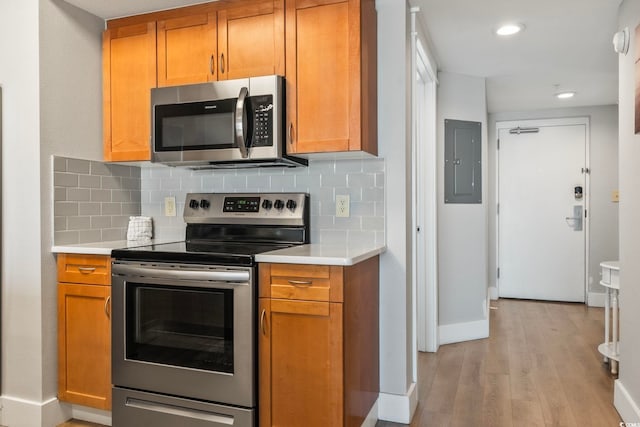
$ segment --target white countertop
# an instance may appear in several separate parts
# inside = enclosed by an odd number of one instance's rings
[[[309,264],[331,265],[350,266],[382,253],[386,250],[386,246],[382,245],[375,246],[328,244],[314,243],[258,254],[255,258],[257,262],[274,263]]]
[[[166,240],[168,239],[150,239],[152,240],[129,241],[125,240],[98,242],[81,244],[59,245],[55,245],[51,248],[53,253],[69,253],[76,254],[99,255],[110,255],[112,250],[117,249],[139,247],[154,244],[158,244],[176,242],[176,239]]]
[[[337,244],[333,243],[329,244],[313,243],[259,254],[255,256],[256,262],[275,263],[309,264],[350,266],[382,253],[386,250],[386,246],[382,245],[374,246]],[[154,244],[171,243],[177,240],[130,241],[125,240],[79,244],[52,246],[52,253],[65,253],[95,255],[110,255],[113,249],[130,248]]]

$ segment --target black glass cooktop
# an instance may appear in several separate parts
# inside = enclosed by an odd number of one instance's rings
[[[287,243],[279,244],[259,242],[239,242],[188,241],[159,244],[131,248],[112,250],[112,257],[119,260],[175,262],[184,263],[199,263],[233,265],[252,265],[254,261],[254,255],[293,246],[293,244]]]

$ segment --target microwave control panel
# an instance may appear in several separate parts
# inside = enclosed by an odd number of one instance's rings
[[[273,107],[273,95],[263,95],[261,96],[253,96],[249,98],[253,115],[253,129],[251,141],[251,147],[273,146]]]

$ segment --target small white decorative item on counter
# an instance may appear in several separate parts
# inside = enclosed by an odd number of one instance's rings
[[[151,217],[141,216],[130,216],[127,232],[127,241],[150,240],[152,237],[152,221]]]

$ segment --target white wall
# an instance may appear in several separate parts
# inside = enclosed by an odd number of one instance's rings
[[[588,190],[590,198],[589,216],[590,220],[588,281],[589,279],[590,305],[602,305],[604,300],[602,295],[604,291],[600,284],[600,262],[618,259],[618,204],[611,201],[612,191],[618,189],[618,105],[605,106],[497,113],[489,115],[489,134],[488,145],[489,149],[488,172],[489,198],[488,202],[489,212],[489,286],[495,288],[497,267],[496,262],[496,228],[497,224],[496,205],[497,201],[496,188],[497,147],[496,122],[501,121],[571,117],[588,117],[590,122],[590,173]]]
[[[57,402],[56,280],[55,259],[50,252],[53,220],[52,215],[51,154],[72,154],[89,158],[101,156],[101,87],[100,30],[103,25],[96,18],[78,10],[59,0],[27,0],[19,2],[0,2],[0,51],[3,59],[0,63],[0,84],[3,88],[3,176],[2,345],[2,410],[0,423],[14,427],[55,426],[66,417],[65,408]]]
[[[640,20],[640,3],[636,0],[625,0],[620,7],[618,20],[620,29],[627,27],[631,30],[632,37],[628,56],[619,56],[619,165],[620,171],[619,178],[621,198],[620,207],[620,297],[621,301],[620,320],[620,334],[621,350],[619,376],[615,386],[614,398],[616,407],[625,422],[640,422],[640,346],[640,338],[638,332],[640,328],[640,265],[640,228],[638,224],[638,214],[640,210],[640,169],[637,164],[640,157],[640,135],[634,134],[635,92],[635,81],[638,77],[635,72],[634,63],[637,57],[636,51],[640,47],[635,39],[634,31]]]
[[[441,344],[451,342],[480,338],[488,336],[487,290],[487,191],[487,117],[485,87],[485,79],[444,72],[440,72],[438,92],[438,201],[439,319]],[[449,119],[482,122],[482,204],[444,204],[444,123],[444,119]]]
[[[412,334],[411,255],[411,240],[408,232],[411,225],[411,180],[410,84],[408,72],[410,68],[409,15],[406,2],[399,4],[398,0],[376,0],[378,16],[378,135],[380,156],[386,159],[385,207],[387,252],[382,255],[380,271],[380,388],[379,415],[381,419],[408,423],[412,412],[412,381],[413,373]]]

